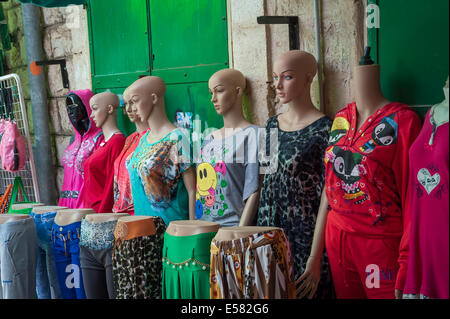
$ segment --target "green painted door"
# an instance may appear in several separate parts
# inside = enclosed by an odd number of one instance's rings
[[[444,99],[443,88],[449,73],[449,0],[434,0],[430,1],[424,0],[370,0],[370,2],[378,4],[380,16],[380,29],[369,29],[370,45],[375,48],[375,56],[381,67],[381,81],[383,93],[388,99],[405,103],[416,107],[419,114],[423,117],[430,106],[439,103]]]
[[[150,0],[151,47],[152,51],[152,74],[160,77],[167,83],[166,109],[169,119],[175,121],[178,112],[184,113],[192,113],[192,119],[200,119],[202,132],[206,127],[214,127],[219,128],[223,126],[223,120],[217,114],[210,100],[208,81],[212,74],[217,71],[228,67],[227,11],[226,0]]]
[[[150,49],[148,15],[148,0],[140,0],[125,1],[117,0],[89,0],[88,5],[88,17],[91,63],[92,89],[95,94],[108,90],[117,94],[122,94],[125,89],[142,75],[150,75]],[[128,135],[135,131],[135,126],[128,118],[121,108],[118,113],[118,122],[120,130]]]
[[[92,86],[95,94],[108,90],[120,94],[141,75],[158,75],[167,83],[166,110],[170,120],[177,123],[177,112],[185,119],[192,113],[191,126],[196,118],[200,120],[202,132],[206,127],[222,127],[223,121],[216,113],[210,101],[208,86],[208,80],[213,73],[228,66],[228,40],[227,35],[226,0],[135,0],[131,1],[111,0],[89,0],[88,5],[88,17],[91,60]],[[131,134],[135,128],[121,110],[118,117],[119,127],[124,133]]]

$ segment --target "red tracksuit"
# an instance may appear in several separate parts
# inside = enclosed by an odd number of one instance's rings
[[[326,192],[330,207],[327,222],[325,242],[336,292],[338,298],[395,298],[395,289],[403,289],[407,269],[409,232],[403,232],[404,228],[409,226],[409,214],[403,209],[406,197],[408,178],[408,150],[421,130],[421,121],[417,114],[407,106],[399,103],[391,103],[376,112],[357,131],[357,117],[356,102],[349,105],[337,114],[330,135],[330,143],[325,155],[326,173]]]

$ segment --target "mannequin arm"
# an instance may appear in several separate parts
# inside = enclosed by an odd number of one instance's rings
[[[310,300],[313,297],[317,289],[318,284],[320,280],[321,268],[321,261],[325,244],[325,232],[328,214],[328,204],[325,188],[322,193],[321,201],[315,228],[312,246],[310,255],[308,259],[305,272],[301,276],[296,282],[297,285],[303,281],[302,285],[297,290],[297,294],[300,294],[300,299],[307,295]]]
[[[191,220],[195,220],[195,194],[196,176],[194,167],[191,167],[183,173],[183,181],[185,186],[188,193],[189,201],[189,219]]]
[[[252,194],[247,200],[241,217],[239,226],[241,227],[246,226],[252,226],[251,223],[253,222],[254,218],[257,213],[260,197],[260,190],[258,190],[258,191]]]

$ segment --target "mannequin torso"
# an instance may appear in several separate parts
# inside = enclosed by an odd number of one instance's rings
[[[42,203],[26,203],[22,204],[15,204],[10,207],[14,210],[19,210],[32,208],[38,206],[44,206],[44,204]]]
[[[63,209],[65,210],[60,210],[56,215],[55,220],[55,224],[59,225],[60,226],[64,226],[77,222],[81,221],[85,216],[91,214],[95,214],[95,211],[92,209]]]
[[[221,226],[217,223],[197,220],[190,220],[188,221],[174,221],[170,223],[166,231],[169,234],[173,236],[190,236],[205,233],[217,232]]]
[[[164,95],[166,91],[166,85],[160,77],[148,76],[135,81],[126,91],[133,110],[142,121],[146,121],[151,129],[142,138],[136,150],[128,162],[127,167],[131,181],[135,215],[147,215],[146,205],[157,205],[155,198],[173,204],[159,210],[157,215],[163,218],[165,223],[169,224],[171,220],[193,219],[195,212],[195,171],[188,158],[172,158],[178,153],[173,151],[175,147],[182,153],[183,135],[168,119],[165,110]],[[173,197],[183,196],[187,192],[188,203],[176,202]],[[173,170],[181,172],[169,177],[166,170]],[[170,157],[172,165],[160,165],[161,160],[168,162]],[[184,183],[185,188],[179,187],[180,183]],[[145,174],[145,178],[140,177]]]
[[[4,224],[10,222],[25,219],[30,218],[30,216],[26,214],[8,214],[6,215],[0,215],[0,224]]]
[[[85,219],[90,223],[100,223],[117,220],[122,217],[125,217],[129,215],[126,213],[104,213],[102,214],[92,214],[86,215]]]
[[[358,113],[356,130],[359,130],[367,120],[372,115],[378,110],[382,108],[391,102],[384,97],[381,90],[380,81],[380,65],[365,65],[355,67],[354,72],[355,81],[354,82],[356,104]]]
[[[220,228],[217,234],[214,238],[214,240],[219,241],[227,241],[244,238],[248,237],[254,234],[260,233],[273,230],[278,230],[281,228],[275,227],[267,227],[247,226],[242,227],[228,227]]]
[[[49,212],[56,212],[60,210],[67,209],[67,207],[59,206],[35,206],[37,207],[33,207],[32,212],[35,214],[43,214]]]

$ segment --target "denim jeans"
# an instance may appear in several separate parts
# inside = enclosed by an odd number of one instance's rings
[[[58,281],[54,256],[53,255],[51,236],[56,212],[49,212],[41,214],[36,214],[32,212],[30,216],[34,220],[36,227],[38,242],[38,258],[36,272],[36,287],[37,297],[40,299],[61,299],[61,293]]]
[[[52,231],[52,242],[56,268],[61,295],[63,299],[86,299],[84,288],[80,263],[80,252],[79,243],[81,222],[76,222],[65,226],[61,226],[55,223],[53,224]]]
[[[116,299],[116,293],[112,271],[112,253],[114,241],[114,230],[117,222],[116,220],[99,223],[90,223],[84,218],[81,223],[80,256],[80,261],[82,269],[83,281],[87,299]]]
[[[36,276],[37,254],[38,254],[36,228],[32,219],[28,218],[9,222],[4,224],[0,224],[0,299],[36,299]]]

